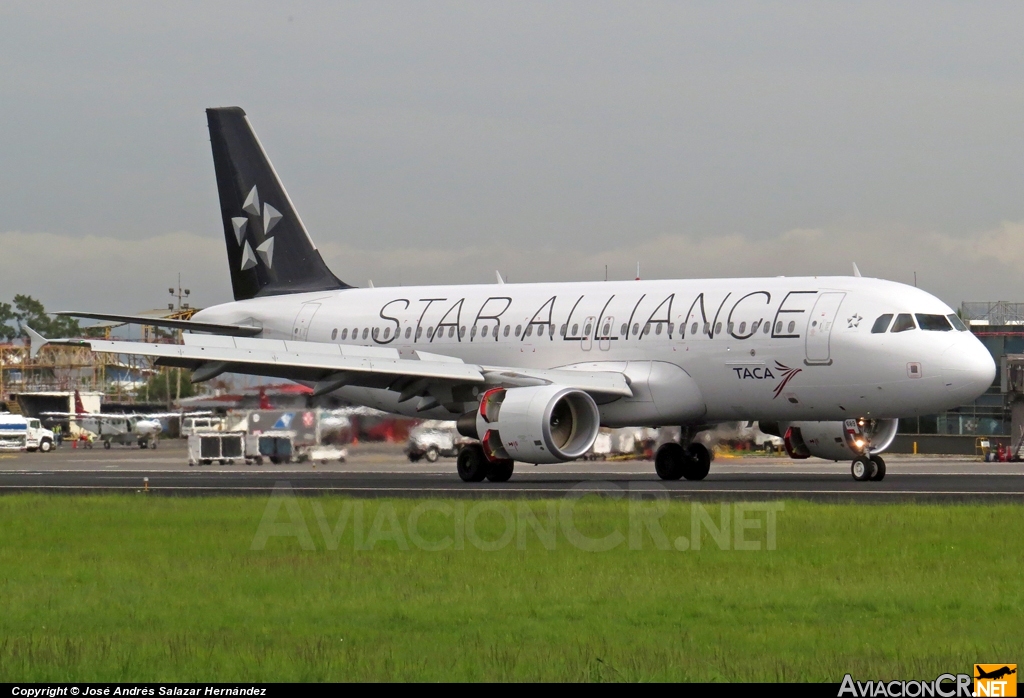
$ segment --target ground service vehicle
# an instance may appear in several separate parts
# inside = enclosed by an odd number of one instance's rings
[[[0,416],[0,450],[17,450],[49,452],[53,449],[55,444],[54,433],[50,430],[43,427],[38,419],[3,412]]]

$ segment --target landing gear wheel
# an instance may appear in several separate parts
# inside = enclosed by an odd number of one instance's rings
[[[512,476],[514,468],[514,461],[510,459],[505,459],[489,463],[486,479],[492,482],[507,482]]]
[[[688,480],[697,481],[702,480],[709,474],[711,461],[711,453],[703,444],[697,443],[691,443],[685,452],[688,457],[684,462],[685,464],[682,475]]]
[[[487,475],[489,469],[487,460],[480,444],[466,444],[460,451],[457,460],[457,468],[460,478],[465,482],[480,482],[484,480]]]
[[[873,481],[880,481],[884,479],[886,472],[886,466],[884,461],[880,455],[871,455],[870,458],[875,467],[875,474],[870,479]]]
[[[673,442],[667,442],[657,449],[655,457],[655,468],[659,477],[664,480],[678,480],[684,475],[684,463],[688,460],[686,452],[680,444]]]
[[[429,447],[425,454],[426,459],[429,463],[433,463],[438,460],[439,454],[438,449],[434,447]]]
[[[870,481],[875,475],[875,463],[867,456],[861,456],[853,461],[851,467],[851,471],[853,478],[857,481]]]

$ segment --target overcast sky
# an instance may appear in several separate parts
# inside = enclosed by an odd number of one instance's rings
[[[633,277],[637,260],[648,278],[848,273],[855,260],[864,274],[918,284],[956,306],[963,300],[1024,300],[1024,6],[1019,3],[538,3],[284,3],[16,3],[0,3],[0,300],[29,292],[49,307],[131,312],[163,305],[178,272],[200,306],[231,299],[204,108],[237,104],[246,110],[305,222],[337,276],[355,285],[492,282],[497,268],[516,281],[593,279]]]

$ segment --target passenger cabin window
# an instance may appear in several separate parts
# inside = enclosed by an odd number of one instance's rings
[[[411,327],[407,327],[405,331],[405,339],[409,339],[411,335]]]
[[[698,323],[695,322],[691,324],[690,333],[692,335],[696,335],[698,330]]]
[[[888,314],[884,314],[878,317],[874,323],[871,330],[872,333],[885,333],[894,315],[890,313]]]
[[[944,315],[932,314],[925,314],[917,313],[916,317],[918,325],[922,330],[929,331],[951,331],[952,327],[947,319]]]
[[[900,313],[896,318],[891,330],[892,333],[896,333],[916,329],[914,321],[911,315],[907,313]]]
[[[962,321],[955,313],[953,313],[946,316],[957,331],[967,331],[968,329],[966,325]]]
[[[511,325],[507,325],[504,327],[503,334],[505,337],[509,337]]]
[[[338,333],[338,329],[336,328],[332,330],[331,339],[332,341],[336,340]]]

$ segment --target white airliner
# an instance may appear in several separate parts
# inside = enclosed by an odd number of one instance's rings
[[[854,479],[879,480],[886,474],[880,453],[895,437],[898,418],[939,412],[973,400],[991,385],[996,371],[992,357],[945,303],[922,290],[893,282],[859,277],[712,279],[369,288],[352,288],[335,277],[323,262],[241,108],[220,108],[207,111],[235,301],[202,310],[190,321],[160,320],[102,313],[66,313],[75,316],[190,329],[182,346],[76,339],[95,351],[156,357],[158,364],[193,369],[193,381],[207,380],[225,371],[288,378],[315,386],[315,394],[334,392],[357,404],[424,418],[458,419],[460,431],[481,441],[461,451],[457,470],[465,481],[506,481],[512,474],[514,461],[541,464],[569,461],[585,454],[602,426],[682,426],[682,442],[663,445],[656,454],[655,469],[661,478],[701,480],[709,473],[711,455],[692,436],[722,421],[758,420],[763,430],[783,436],[791,457],[851,458]],[[36,349],[47,340],[33,333]]]

